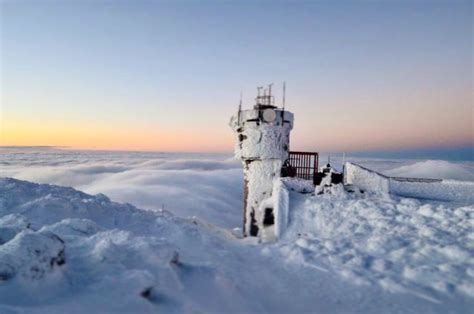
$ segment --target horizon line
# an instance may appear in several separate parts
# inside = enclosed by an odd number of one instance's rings
[[[410,155],[416,155],[434,153],[444,154],[457,152],[471,154],[467,159],[462,159],[460,160],[474,161],[474,143],[470,144],[447,146],[442,146],[420,147],[415,148],[411,147],[395,149],[394,148],[361,150],[337,150],[331,151],[327,150],[323,151],[315,151],[322,155],[331,155],[346,154],[346,156],[352,154],[359,155],[353,157],[365,157],[386,155],[386,159],[390,155],[401,155],[405,154]],[[156,153],[172,153],[195,154],[233,154],[233,150],[198,151],[182,150],[163,150],[129,149],[93,148],[85,148],[69,146],[47,145],[0,145],[0,149],[52,149],[78,151],[114,152]],[[398,156],[397,159],[408,159],[411,157],[406,157]],[[299,151],[302,149],[297,149],[295,150]]]

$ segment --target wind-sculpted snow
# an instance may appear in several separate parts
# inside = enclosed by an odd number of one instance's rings
[[[10,280],[19,275],[28,280],[42,279],[45,275],[64,263],[64,254],[65,248],[64,241],[55,234],[45,230],[37,232],[30,228],[32,226],[23,215],[17,214],[9,214],[0,217],[0,282]],[[4,182],[0,180],[0,185]],[[2,196],[1,200],[5,199]]]
[[[453,297],[459,295],[474,299],[474,205],[458,205],[449,203],[420,201],[415,199],[399,198],[386,194],[385,196],[359,193],[348,194],[340,186],[333,188],[332,194],[310,196],[291,193],[291,203],[290,222],[287,232],[279,245],[282,253],[290,259],[315,268],[336,271],[349,280],[364,286],[376,284],[389,291],[409,293],[440,304],[445,296]]]

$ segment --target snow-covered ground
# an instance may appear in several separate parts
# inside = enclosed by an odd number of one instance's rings
[[[295,211],[291,213],[289,228],[281,241],[275,244],[257,245],[250,240],[238,240],[227,231],[195,219],[180,219],[167,212],[143,211],[132,206],[112,203],[103,195],[93,196],[68,188],[37,184],[11,179],[0,179],[0,236],[2,240],[0,247],[0,313],[21,312],[188,312],[197,313],[276,312],[280,313],[307,312],[360,312],[369,313],[410,311],[443,313],[449,310],[468,313],[474,304],[473,287],[473,207],[448,208],[444,205],[423,204],[416,200],[342,195],[306,196],[292,192]]]
[[[470,204],[458,204],[403,198],[392,195],[348,193],[340,186],[332,187],[332,193],[328,194],[308,196],[292,192],[291,198],[290,225],[278,245],[284,256],[303,264],[338,272],[347,279],[364,285],[377,284],[389,291],[413,294],[436,303],[459,294],[474,299],[474,206]]]
[[[47,313],[124,312],[254,313],[259,312],[286,313],[304,312],[309,313],[471,313],[474,306],[474,204],[467,202],[447,202],[406,198],[380,193],[348,193],[336,188],[330,194],[318,195],[290,192],[290,209],[287,228],[277,243],[257,244],[251,239],[238,239],[228,231],[230,227],[240,226],[242,177],[240,163],[222,155],[86,152],[0,148],[0,177],[13,177],[26,180],[72,186],[90,193],[105,193],[115,201],[128,202],[150,210],[137,209],[134,205],[111,202],[106,195],[90,195],[71,188],[34,183],[5,178],[0,179],[0,313],[35,312]],[[355,161],[390,175],[411,176],[407,173],[432,161],[367,160]],[[474,173],[473,163],[444,163],[443,176],[466,180]]]

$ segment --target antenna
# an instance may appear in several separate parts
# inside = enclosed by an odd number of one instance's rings
[[[346,154],[347,153],[343,152],[343,159],[342,166],[343,180],[343,184],[347,184],[345,172],[345,164]]]
[[[268,105],[272,105],[271,91],[273,83],[272,83],[268,85]]]
[[[261,94],[261,90],[264,88],[262,87],[257,87],[257,92],[256,105],[259,105],[260,104]]]
[[[281,116],[282,122],[282,126],[283,126],[285,122],[284,118],[285,104],[286,87],[286,83],[284,80],[283,85],[283,90],[282,107]]]
[[[282,102],[283,112],[285,108],[286,96],[286,82],[283,82],[283,95]]]
[[[240,125],[240,118],[242,106],[242,90],[240,93],[240,99],[238,109],[238,125]]]

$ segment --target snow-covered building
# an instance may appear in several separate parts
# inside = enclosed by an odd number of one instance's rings
[[[244,171],[244,191],[243,236],[274,237],[274,230],[275,216],[272,199],[274,180],[280,176],[282,166],[289,156],[289,136],[293,126],[293,114],[285,109],[276,107],[274,97],[271,93],[271,85],[266,89],[258,88],[258,94],[253,109],[243,110],[239,104],[239,111],[230,119],[230,125],[236,136],[235,155],[242,160]]]
[[[436,179],[392,177],[384,175],[350,162],[343,163],[342,172],[335,171],[329,163],[318,172],[318,153],[290,151],[290,133],[293,128],[294,114],[285,110],[284,101],[282,108],[276,107],[270,84],[266,89],[259,88],[255,104],[252,109],[243,110],[240,103],[238,111],[230,120],[230,125],[236,136],[235,156],[242,160],[244,176],[243,237],[258,237],[264,242],[281,237],[287,227],[291,213],[289,191],[315,194],[336,193],[343,190],[352,193],[357,191],[381,194],[390,194],[408,197],[453,201],[473,199],[474,185],[467,183]],[[295,179],[279,177],[296,177]]]

